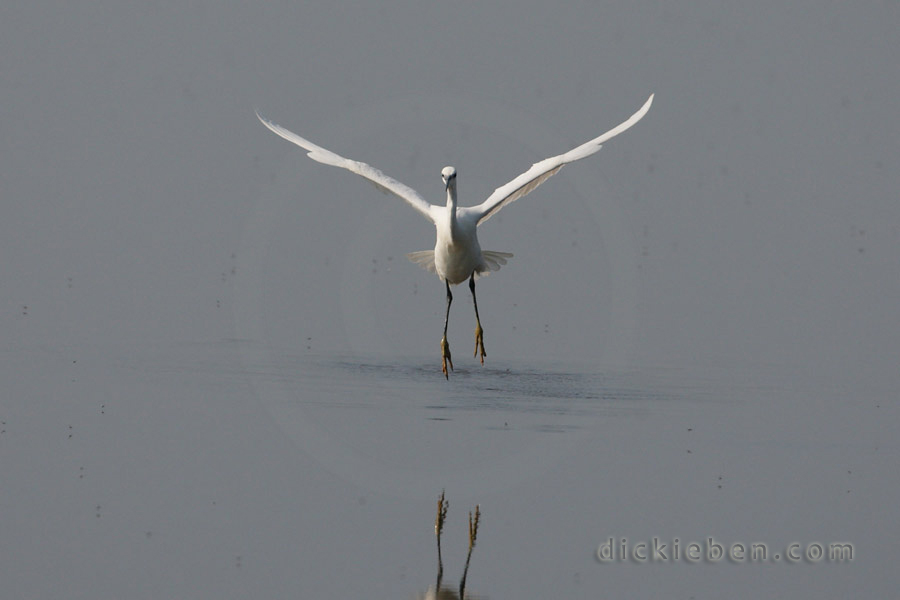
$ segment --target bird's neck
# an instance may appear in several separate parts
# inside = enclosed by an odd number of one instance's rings
[[[451,233],[451,237],[454,237],[457,222],[456,218],[457,200],[457,193],[455,185],[450,185],[447,189],[447,199],[446,203]]]

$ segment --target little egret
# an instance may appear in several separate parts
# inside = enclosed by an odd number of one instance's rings
[[[528,194],[561,169],[563,165],[588,157],[600,150],[603,143],[625,131],[642,119],[651,106],[654,97],[652,93],[642,107],[627,120],[603,134],[565,153],[537,162],[528,170],[506,184],[498,188],[481,204],[467,207],[458,206],[455,168],[448,165],[441,173],[446,195],[446,205],[432,205],[413,189],[365,163],[348,159],[315,144],[256,113],[259,120],[274,133],[308,151],[308,156],[318,162],[344,168],[371,181],[383,192],[393,194],[405,201],[432,223],[436,229],[436,241],[434,250],[414,252],[407,255],[410,260],[435,273],[446,285],[446,308],[443,335],[441,341],[442,371],[447,379],[453,367],[447,336],[447,330],[452,294],[449,285],[456,285],[468,280],[473,299],[476,319],[474,357],[480,357],[482,365],[486,355],[475,293],[475,277],[500,269],[513,254],[504,252],[482,251],[477,238],[477,227],[506,205]]]

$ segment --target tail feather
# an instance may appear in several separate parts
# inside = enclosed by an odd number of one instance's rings
[[[512,253],[492,251],[483,251],[482,254],[486,266],[487,267],[476,271],[475,275],[476,279],[487,276],[490,272],[499,270],[501,266],[507,264],[507,259],[513,257]]]
[[[482,255],[490,270],[491,271],[495,271],[499,270],[501,266],[506,264],[509,258],[513,257],[512,253],[492,251],[483,251]]]
[[[420,251],[409,253],[406,255],[409,260],[419,265],[430,272],[436,273],[434,257],[434,250],[426,250],[424,251]]]
[[[476,271],[476,278],[486,276],[492,271],[496,271],[506,264],[509,258],[513,257],[512,253],[492,251],[483,251],[482,255],[485,263],[484,267]],[[433,250],[425,250],[423,251],[411,252],[406,255],[410,261],[419,265],[428,271],[436,274],[436,270]]]

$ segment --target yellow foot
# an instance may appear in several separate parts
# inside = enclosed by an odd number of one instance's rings
[[[479,357],[479,351],[480,355],[481,364],[483,365],[486,354],[483,342],[483,330],[479,323],[478,325],[477,323],[475,331],[475,348],[473,356],[475,357]]]
[[[446,337],[442,337],[441,343],[442,359],[442,371],[445,376],[445,378],[449,379],[448,366],[448,362],[451,371],[453,370],[453,366],[448,341],[447,343]]]

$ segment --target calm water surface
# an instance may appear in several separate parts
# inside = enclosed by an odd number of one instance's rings
[[[370,547],[385,535],[394,536],[399,552],[388,561],[395,573],[369,573],[388,589],[401,596],[423,591],[429,584],[428,570],[435,498],[445,489],[452,506],[444,541],[454,540],[456,557],[465,557],[466,512],[481,505],[481,531],[468,576],[468,591],[496,597],[631,597],[638,589],[680,591],[685,597],[730,586],[741,596],[789,585],[811,590],[864,584],[860,564],[877,563],[888,542],[885,532],[871,521],[873,514],[888,518],[882,498],[896,490],[896,482],[887,476],[898,454],[888,420],[896,414],[889,389],[843,386],[836,378],[773,366],[620,369],[578,368],[563,364],[517,364],[491,360],[486,367],[463,365],[445,382],[432,361],[330,356],[299,357],[244,347],[244,364],[261,366],[251,378],[257,399],[298,452],[313,459],[317,467],[337,477],[360,498],[352,512],[367,513],[367,525],[342,542]],[[603,565],[595,556],[598,546],[611,538],[630,546],[655,539],[671,543],[765,544],[769,554],[764,562],[659,560],[650,565],[632,557]],[[852,563],[804,560],[795,565],[784,557],[789,544],[826,546],[835,542],[852,543],[857,554]]]

